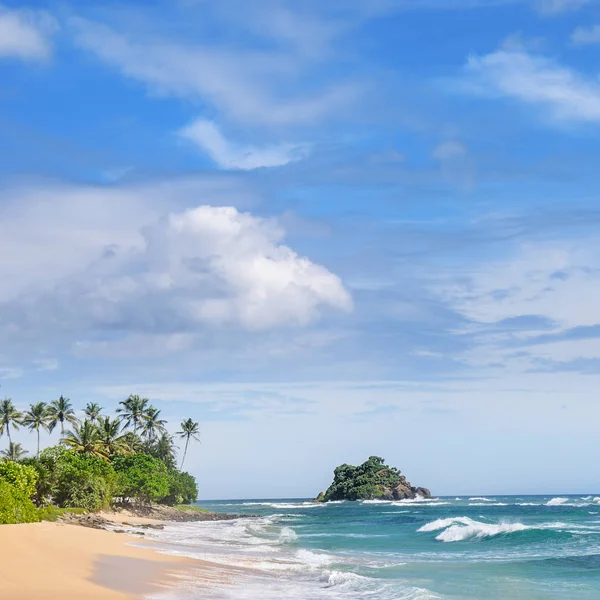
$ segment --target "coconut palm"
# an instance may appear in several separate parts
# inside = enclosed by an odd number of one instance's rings
[[[173,438],[168,432],[164,431],[161,435],[146,446],[145,450],[155,457],[161,460],[166,464],[168,468],[176,468],[176,447],[174,443]]]
[[[51,417],[48,405],[44,402],[39,402],[30,405],[30,409],[24,413],[21,423],[32,431],[36,429],[37,435],[37,456],[39,456],[40,448],[40,428],[48,430]]]
[[[159,433],[164,433],[166,421],[159,418],[161,411],[151,406],[146,409],[143,418],[141,426],[141,435],[149,440],[154,440]]]
[[[12,443],[10,432],[11,425],[14,430],[18,430],[21,423],[22,415],[15,407],[10,398],[6,398],[0,402],[0,436],[6,432],[9,442],[9,444]]]
[[[73,409],[69,398],[66,398],[61,395],[59,399],[51,401],[49,408],[50,417],[49,426],[49,430],[52,431],[59,422],[61,426],[61,436],[64,436],[64,427],[65,421],[75,427],[78,423],[78,420]]]
[[[25,454],[27,454],[27,451],[23,449],[21,444],[19,443],[10,442],[8,448],[0,453],[8,460],[13,461],[17,461],[24,457]]]
[[[68,431],[62,439],[62,443],[71,449],[79,453],[89,454],[107,459],[108,455],[100,439],[98,428],[92,424],[89,420],[85,420],[83,423],[74,425],[72,430]]]
[[[101,412],[103,409],[99,404],[95,403],[88,403],[84,411],[86,419],[87,419],[94,424],[100,423],[102,417]]]
[[[132,431],[124,431],[122,433],[123,437],[128,449],[129,453],[134,454],[134,453],[144,451],[144,444],[140,436]]]
[[[121,417],[125,423],[125,427],[128,427],[133,424],[133,432],[136,433],[142,424],[144,416],[148,408],[149,403],[149,399],[140,397],[139,395],[133,394],[124,401],[119,402],[121,406],[116,412],[121,415]]]
[[[190,439],[194,438],[192,439],[199,441],[199,424],[195,422],[190,418],[181,422],[181,431],[177,432],[178,436],[186,439],[184,452],[180,468],[182,468],[185,460]]]
[[[97,426],[98,438],[102,446],[105,453],[110,456],[117,454],[132,454],[130,442],[127,435],[121,432],[121,421],[117,418],[112,418],[108,416],[101,418]]]

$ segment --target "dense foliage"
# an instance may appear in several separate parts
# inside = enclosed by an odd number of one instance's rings
[[[52,503],[60,507],[76,507],[94,511],[104,508],[111,502],[115,484],[116,474],[110,463],[92,454],[78,453],[61,446],[46,448],[38,458],[25,461],[37,468],[39,476],[36,491],[36,499],[40,505]]]
[[[372,455],[367,461],[358,466],[344,464],[337,467],[334,471],[334,479],[331,485],[319,499],[323,501],[338,500],[353,500],[379,498],[384,496],[385,490],[394,487],[400,482],[401,476],[400,471],[393,467],[385,466],[385,459]]]
[[[20,493],[28,497],[32,496],[36,490],[36,483],[38,478],[38,474],[35,468],[29,466],[8,461],[0,462],[0,479],[10,484]]]
[[[117,478],[117,492],[119,496],[135,500],[137,502],[146,504],[164,499],[169,494],[169,476],[166,465],[158,459],[143,453],[139,453],[129,456],[116,456],[113,463]]]
[[[33,467],[6,461],[0,463],[0,524],[10,524],[39,521],[40,519],[37,509],[31,499],[36,490],[37,472]]]
[[[156,502],[174,505],[191,503],[197,499],[198,489],[194,477],[176,468],[176,447],[159,410],[151,406],[148,399],[133,395],[121,403],[116,417],[105,415],[98,404],[90,403],[85,408],[83,421],[78,419],[69,399],[62,396],[48,405],[39,401],[23,414],[17,410],[10,399],[0,400],[0,436],[6,434],[10,445],[0,461],[0,523],[36,522],[42,518],[55,518],[65,510],[80,510],[97,511],[114,502],[144,504]],[[10,433],[23,425],[36,434],[38,451],[35,457],[23,458],[25,453],[19,444],[12,442]],[[59,425],[62,436],[60,445],[47,448],[40,452],[40,431],[51,430]],[[198,424],[187,418],[176,435],[186,440],[186,451],[190,439],[198,439]]]
[[[29,497],[21,492],[13,485],[0,478],[0,524],[14,524],[21,523],[36,522],[40,520],[40,516],[38,510]]]

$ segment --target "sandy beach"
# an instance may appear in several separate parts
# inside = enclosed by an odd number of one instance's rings
[[[132,542],[144,544],[131,536],[73,525],[43,522],[31,524],[1,525],[0,530],[0,597],[4,600],[35,600],[39,599],[84,600],[124,600],[142,597],[146,594],[159,591],[172,577],[181,576],[191,567],[191,561],[160,554],[152,549],[130,546]],[[202,566],[194,561],[194,572]]]

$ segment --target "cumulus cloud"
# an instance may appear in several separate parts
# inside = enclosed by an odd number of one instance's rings
[[[220,167],[224,169],[231,169],[250,170],[265,167],[275,167],[282,166],[294,161],[299,160],[305,156],[307,149],[305,145],[285,144],[259,147],[251,145],[240,145],[230,141],[225,138],[215,123],[206,119],[199,118],[178,132],[181,136],[189,140],[206,152],[213,161]]]
[[[9,57],[27,60],[43,60],[49,58],[51,54],[51,47],[47,36],[55,27],[55,21],[44,13],[24,10],[10,10],[0,5],[0,57]]]
[[[563,121],[600,122],[600,83],[594,78],[589,78],[542,56],[529,54],[525,52],[501,50],[487,55],[470,57],[466,66],[467,82],[462,88],[472,93],[494,97],[508,97],[532,105],[544,107],[552,118]]]
[[[339,278],[324,268],[299,255],[281,243],[285,232],[274,222],[239,212],[233,207],[202,206],[179,214],[170,215],[165,237],[168,255],[178,262],[177,279],[171,271],[169,284],[188,289],[191,285],[197,292],[182,299],[182,305],[193,320],[208,323],[238,323],[250,329],[270,327],[292,322],[306,324],[317,316],[319,308],[329,306],[337,309],[350,310],[352,303]],[[206,294],[206,287],[213,292]]]
[[[20,258],[0,260],[0,277],[6,284],[0,291],[1,333],[7,333],[9,326],[17,327],[13,332],[56,326],[74,332],[106,328],[167,334],[224,326],[253,331],[288,325],[305,325],[317,319],[325,309],[348,311],[352,308],[352,299],[339,278],[324,267],[298,254],[283,243],[285,232],[276,220],[261,218],[229,206],[204,205],[172,212],[155,200],[144,185],[137,188],[81,188],[66,190],[63,196],[54,190],[54,202],[39,201],[48,191],[14,193],[19,200],[3,210],[0,231],[2,256]]]

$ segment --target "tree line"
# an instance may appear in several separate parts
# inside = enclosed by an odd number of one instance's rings
[[[9,397],[0,401],[0,440],[5,434],[9,445],[1,454],[0,467],[0,523],[15,523],[39,520],[57,511],[78,509],[96,511],[113,504],[147,504],[155,502],[173,505],[189,503],[196,500],[198,491],[195,479],[182,470],[190,441],[199,440],[199,424],[190,418],[184,420],[176,434],[170,435],[160,412],[148,400],[136,394],[120,402],[115,415],[106,414],[98,403],[87,403],[82,419],[78,418],[70,400],[63,396],[48,403],[40,402],[31,404],[28,410],[19,412]],[[13,441],[12,434],[22,427],[29,429],[37,437],[37,451],[34,457],[28,457],[21,444]],[[41,433],[54,431],[58,426],[61,435],[59,444],[40,450]],[[185,442],[181,463],[177,469],[175,437]]]
[[[22,412],[18,411],[9,397],[0,402],[0,438],[6,433],[9,442],[7,450],[2,451],[2,455],[10,460],[20,460],[26,453],[21,444],[12,442],[11,429],[16,430],[23,426],[37,433],[37,457],[40,452],[40,429],[50,433],[60,424],[61,441],[64,445],[77,451],[92,454],[106,459],[115,454],[131,454],[139,450],[149,443],[157,443],[174,452],[174,438],[166,431],[166,421],[160,418],[161,411],[151,405],[149,399],[132,394],[125,400],[120,402],[115,417],[103,414],[103,409],[98,403],[88,403],[83,411],[85,416],[82,421],[77,417],[70,400],[62,395],[49,403],[39,402],[30,405],[29,410]],[[175,435],[186,440],[181,464],[182,469],[190,440],[199,440],[199,424],[190,418],[181,422],[181,429]],[[65,433],[65,423],[73,428]]]

